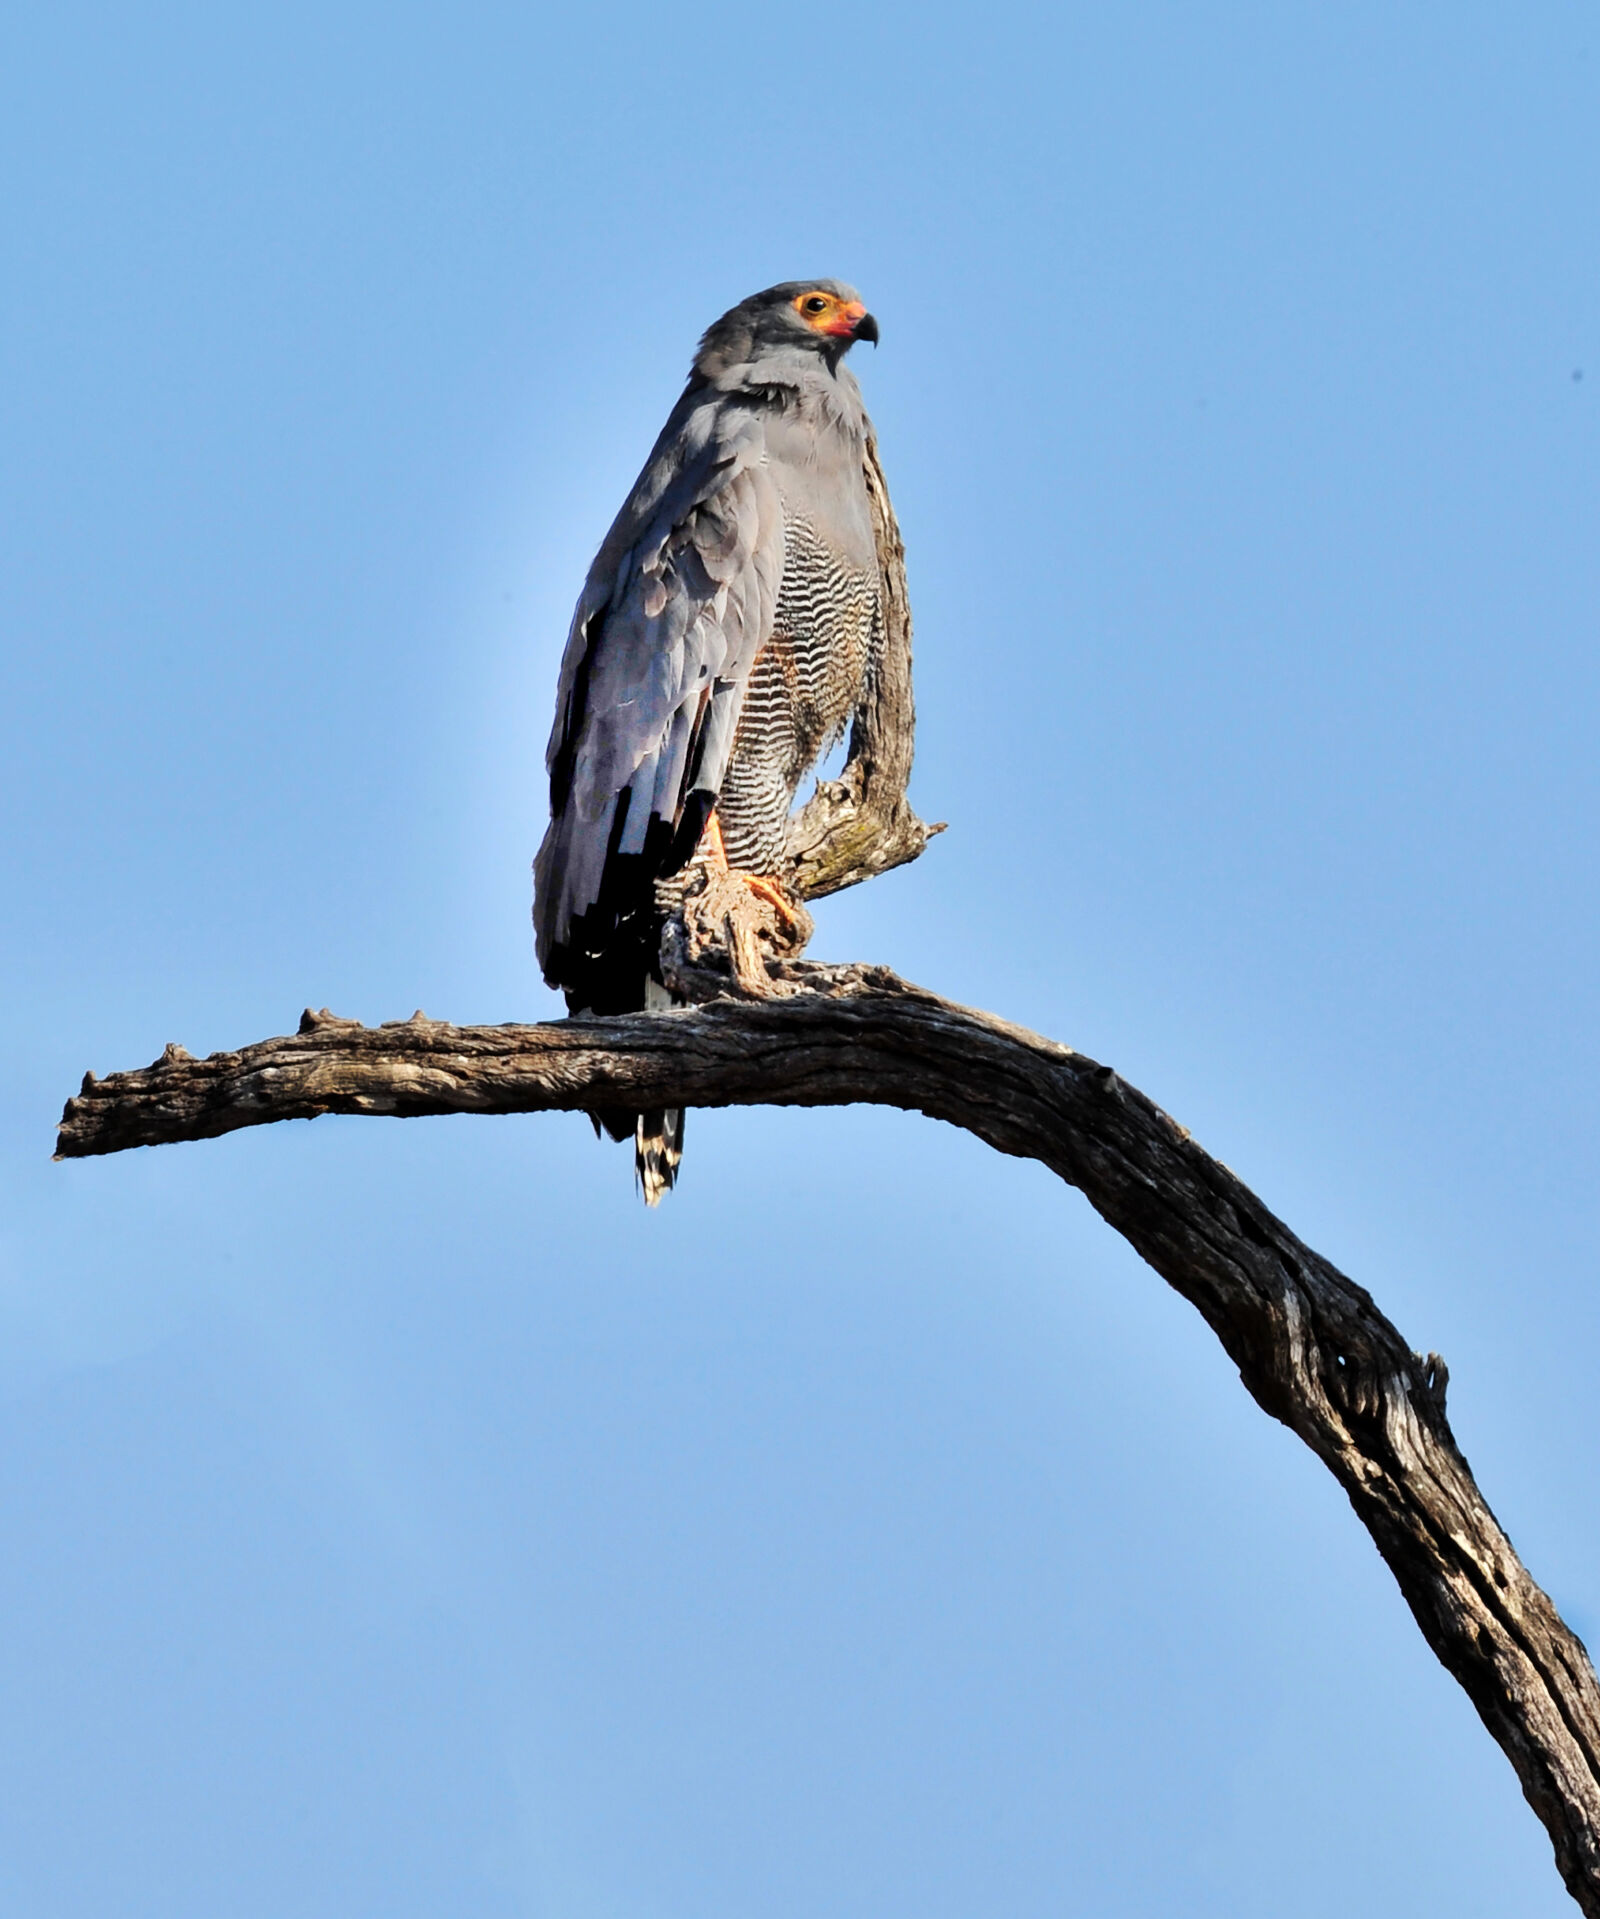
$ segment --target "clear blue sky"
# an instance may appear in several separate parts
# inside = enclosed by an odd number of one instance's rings
[[[306,1002],[365,1018],[546,1016],[527,921],[551,683],[575,590],[710,318],[757,286],[811,272],[855,281],[883,327],[860,369],[906,533],[918,634],[919,810],[952,823],[920,865],[821,907],[817,955],[882,961],[1114,1062],[1451,1365],[1455,1429],[1516,1544],[1579,1630],[1600,1632],[1596,952],[1600,25],[1591,5],[1374,4],[816,9],[73,5],[13,13],[1,78],[6,978],[0,1248],[0,1905],[17,1919],[972,1919],[1128,1915],[1556,1915],[1570,1909],[1509,1767],[1431,1655],[1334,1483],[1248,1400],[1209,1332],[1067,1190],[931,1122],[879,1112],[692,1114],[683,1186],[655,1217],[581,1119],[322,1121],[93,1163],[49,1164],[52,1122],[80,1076],[287,1031]]]

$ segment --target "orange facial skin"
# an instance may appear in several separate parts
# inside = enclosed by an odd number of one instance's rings
[[[819,289],[796,297],[793,303],[796,310],[809,326],[819,333],[838,338],[853,338],[860,321],[866,317],[866,309],[860,301],[844,301]]]

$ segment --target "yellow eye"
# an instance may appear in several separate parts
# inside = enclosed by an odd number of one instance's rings
[[[833,302],[827,297],[817,292],[801,297],[796,303],[802,314],[811,317],[819,316],[828,311]]]

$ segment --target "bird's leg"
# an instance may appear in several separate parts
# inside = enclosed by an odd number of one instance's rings
[[[696,862],[704,875],[701,885],[685,894],[681,910],[691,963],[712,952],[723,954],[736,986],[747,997],[768,997],[789,989],[775,986],[767,970],[764,948],[788,959],[801,953],[814,927],[803,905],[789,899],[778,881],[729,866],[719,824],[713,810],[697,849]]]
[[[732,868],[728,861],[718,815],[713,808],[701,837],[696,857],[705,862],[711,871],[739,882],[759,898],[770,904],[791,934],[801,934],[803,918],[807,923],[804,928],[804,940],[810,937],[809,915],[789,898],[778,880],[743,869]]]
[[[714,808],[708,816],[695,856],[704,861],[715,871],[725,874],[730,870],[718,816]]]

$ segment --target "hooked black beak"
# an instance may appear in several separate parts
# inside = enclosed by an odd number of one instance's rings
[[[852,340],[856,342],[865,341],[872,343],[875,347],[879,342],[879,330],[877,321],[871,313],[865,313],[855,326],[852,335]]]

